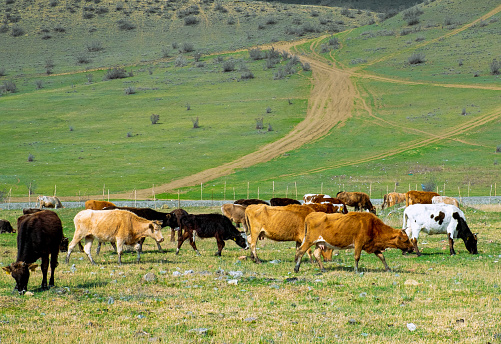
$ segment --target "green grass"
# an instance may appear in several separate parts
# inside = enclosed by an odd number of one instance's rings
[[[0,280],[0,337],[13,343],[82,342],[107,342],[119,339],[126,342],[150,341],[183,342],[273,342],[277,343],[306,342],[324,343],[341,341],[364,342],[496,342],[499,334],[500,312],[499,230],[501,226],[499,208],[493,212],[466,207],[465,211],[471,230],[479,233],[478,256],[469,255],[460,239],[456,243],[457,256],[448,256],[447,240],[441,235],[431,236],[421,235],[419,242],[424,256],[402,255],[398,249],[385,252],[386,260],[393,271],[385,274],[381,262],[373,255],[363,254],[360,261],[360,274],[353,274],[353,250],[340,251],[333,261],[325,264],[327,272],[323,274],[305,259],[298,274],[293,273],[294,244],[265,240],[258,243],[260,257],[265,263],[257,265],[248,259],[240,260],[240,256],[248,254],[229,241],[221,257],[213,257],[216,247],[215,239],[196,241],[203,256],[197,257],[187,242],[183,245],[179,257],[174,255],[175,246],[171,243],[163,243],[166,253],[158,253],[153,241],[147,238],[140,264],[134,263],[136,253],[125,253],[122,266],[117,266],[117,257],[106,244],[96,260],[99,265],[92,267],[83,253],[73,252],[69,265],[64,264],[64,253],[59,256],[60,264],[56,271],[56,287],[46,292],[38,291],[42,275],[39,270],[32,274],[28,288],[34,296],[19,296],[11,293],[15,281],[5,274]],[[12,262],[16,254],[15,234],[2,234],[0,263],[4,266]],[[65,234],[71,238],[74,230],[71,219],[80,209],[59,209]],[[402,210],[391,209],[380,216],[393,227],[400,227]],[[229,271],[242,271],[237,285],[228,284]],[[13,223],[21,211],[3,211],[3,216]],[[153,272],[158,279],[148,284],[142,278],[147,272]],[[189,208],[192,213],[220,211],[216,208]],[[198,335],[195,329],[208,328],[207,335]],[[407,329],[407,323],[414,323],[417,328],[413,333]],[[413,279],[419,286],[405,285]],[[72,264],[77,268],[75,272],[69,271]]]

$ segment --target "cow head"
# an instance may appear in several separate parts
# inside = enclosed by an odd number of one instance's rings
[[[401,230],[402,231],[398,231],[395,242],[396,247],[400,249],[401,249],[403,254],[407,253],[411,253],[413,251],[414,247],[405,231]]]
[[[63,237],[59,245],[59,251],[62,252],[67,252],[68,250],[68,246],[69,242],[68,238],[63,236]]]
[[[150,223],[149,228],[151,231],[152,232],[151,237],[153,238],[159,243],[163,242],[164,240],[163,236],[160,230],[161,230],[162,226],[162,221],[159,221],[155,220]]]
[[[233,239],[236,243],[236,244],[245,249],[248,249],[249,247],[246,233],[244,232],[239,232],[239,235],[236,235]]]
[[[372,214],[377,215],[376,212],[376,208],[377,207],[373,206],[369,209],[369,212],[374,213]]]
[[[27,291],[27,287],[30,275],[30,270],[33,271],[39,266],[32,263],[28,264],[22,261],[13,263],[6,267],[2,268],[6,273],[11,275],[15,279],[16,283],[14,290],[19,292],[20,295],[23,295]]]
[[[452,216],[457,220],[457,229],[458,237],[464,241],[466,247],[470,254],[478,254],[477,247],[477,236],[471,232],[464,218],[458,212],[454,212]]]

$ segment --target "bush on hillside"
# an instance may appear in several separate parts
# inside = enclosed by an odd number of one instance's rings
[[[264,128],[263,120],[264,120],[262,116],[261,118],[257,118],[255,119],[256,123],[255,129],[260,130]]]
[[[409,25],[415,25],[419,23],[420,21],[419,16],[424,13],[419,7],[415,6],[403,11],[403,18],[407,23]]]
[[[184,25],[188,26],[195,25],[199,23],[199,19],[195,16],[192,15],[184,17]]]
[[[12,81],[11,80],[7,80],[3,82],[3,89],[7,92],[13,93],[17,92],[17,88],[16,84]]]
[[[114,67],[116,68],[108,69],[106,72],[103,78],[103,80],[108,81],[106,80],[118,79],[127,78],[129,75],[124,68]]]
[[[156,114],[152,114],[150,117],[150,120],[153,125],[156,124],[158,124],[159,120],[159,118],[160,116]]]
[[[14,37],[18,37],[24,35],[25,33],[24,29],[21,27],[17,25],[16,25],[12,27],[11,35]]]
[[[187,65],[188,64],[187,60],[184,56],[180,55],[178,56],[177,56],[174,62],[174,66],[177,67],[183,67]]]
[[[9,26],[6,24],[4,24],[0,26],[0,33],[7,33],[9,30]]]
[[[200,128],[199,123],[199,117],[197,117],[193,119],[192,117],[193,129],[195,129]]]
[[[496,153],[501,153],[501,144],[499,144],[496,148]]]
[[[425,55],[422,53],[413,53],[408,59],[409,64],[420,64],[425,62]]]
[[[42,89],[43,87],[43,80],[37,80],[35,81],[36,89]]]
[[[185,53],[193,52],[195,49],[193,44],[185,42],[181,45],[180,52]]]
[[[99,41],[94,41],[86,44],[86,48],[88,52],[98,52],[104,50],[104,48],[101,42]]]
[[[89,56],[85,53],[81,52],[83,53],[77,53],[75,57],[76,59],[77,64],[87,64],[91,62],[91,60]]]
[[[123,31],[127,31],[135,29],[136,27],[133,23],[124,19],[122,19],[117,22],[119,29]]]
[[[124,89],[124,93],[127,95],[135,94],[136,93],[136,89],[134,87],[130,86],[131,87],[128,87]]]
[[[260,48],[253,48],[255,49],[250,49],[248,50],[250,59],[253,60],[260,60],[264,58],[264,57]]]
[[[47,58],[45,61],[44,67],[46,71],[46,74],[50,75],[51,73],[52,75],[52,71],[55,66],[55,64],[52,58]]]
[[[235,70],[235,61],[231,59],[224,62],[222,68],[223,68],[223,72],[230,72]]]
[[[498,75],[500,74],[501,64],[497,59],[493,59],[489,66],[490,70],[490,73],[493,75]]]
[[[0,76],[4,76],[8,75],[6,73],[6,69],[4,67],[0,67]]]

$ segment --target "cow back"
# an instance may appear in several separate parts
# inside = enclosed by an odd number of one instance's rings
[[[440,196],[439,194],[435,192],[423,191],[412,190],[407,192],[405,197],[406,199],[406,206],[408,206],[414,204],[432,204],[432,198],[435,196]]]
[[[257,199],[239,199],[234,202],[234,204],[239,204],[245,206],[247,206],[253,204],[262,204],[269,205],[269,203],[263,200]]]
[[[101,210],[107,207],[115,207],[115,204],[111,202],[105,201],[93,200],[89,200],[85,202],[85,209],[100,210]]]
[[[288,198],[271,198],[270,201],[270,205],[273,206],[284,206],[292,204],[300,205],[302,204],[298,201],[294,199]]]

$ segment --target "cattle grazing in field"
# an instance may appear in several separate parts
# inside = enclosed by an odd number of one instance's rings
[[[340,208],[342,208],[342,211],[338,211],[345,214],[349,212],[348,211],[346,207],[346,205],[341,199],[337,198],[332,198],[331,196],[323,194],[305,194],[303,197],[304,205],[319,204],[331,204]]]
[[[270,205],[273,206],[284,206],[288,205],[293,204],[301,205],[302,204],[298,201],[294,199],[288,198],[271,198],[270,201]]]
[[[417,241],[421,230],[429,235],[434,234],[447,234],[449,243],[450,254],[455,255],[454,244],[454,239],[461,238],[464,242],[467,249],[471,254],[477,254],[477,237],[470,230],[466,222],[464,214],[458,207],[446,204],[415,204],[406,208],[403,215],[403,222],[402,229],[405,230],[411,241],[418,256],[422,255],[418,250]]]
[[[249,205],[246,210],[246,220],[250,233],[250,240],[251,258],[257,263],[261,262],[257,255],[256,246],[258,239],[267,238],[276,241],[295,241],[298,248],[304,237],[304,220],[306,216],[314,211],[311,207],[303,205],[290,205],[282,207],[273,207],[265,205]]]
[[[7,220],[0,219],[0,233],[14,233],[14,230],[9,221]]]
[[[121,264],[121,257],[123,249],[123,245],[135,245],[142,237],[151,237],[158,242],[162,242],[164,240],[162,235],[160,222],[147,220],[129,211],[118,209],[104,211],[87,209],[79,212],[74,218],[75,230],[74,236],[68,248],[68,252],[66,258],[66,263],[68,263],[72,250],[81,240],[85,238],[85,242],[84,251],[92,264],[96,264],[91,255],[91,248],[94,238],[101,242],[108,242],[116,244],[118,259],[118,263]],[[136,246],[137,254],[137,262],[140,262],[140,252]]]
[[[245,249],[248,249],[247,237],[245,233],[238,231],[229,218],[220,214],[205,214],[193,215],[189,214],[189,215],[182,216],[180,220],[183,231],[182,237],[178,240],[178,244],[176,254],[178,254],[181,246],[186,239],[190,239],[190,244],[197,254],[200,255],[195,243],[194,237],[196,235],[201,238],[209,238],[213,237],[217,240],[218,251],[216,252],[216,256],[221,256],[221,252],[225,245],[225,240],[233,240],[239,246]]]
[[[358,272],[358,263],[363,249],[368,253],[374,253],[382,262],[386,271],[390,270],[382,253],[388,248],[398,248],[405,252],[411,252],[413,247],[407,235],[403,230],[395,229],[385,224],[378,218],[374,214],[366,212],[353,212],[346,214],[332,214],[312,213],[305,218],[305,237],[295,256],[295,272],[299,271],[302,256],[312,245],[316,245],[314,256],[319,265],[321,270],[325,271],[322,263],[320,259],[320,252],[324,247],[334,249],[349,249],[354,248],[355,268],[355,272]]]
[[[346,204],[346,205],[355,207],[355,211],[360,211],[363,209],[368,211],[376,215],[376,208],[372,204],[369,197],[366,193],[360,192],[349,192],[341,191],[337,193],[336,198],[338,198]]]
[[[27,215],[35,213],[44,210],[40,208],[24,208],[23,211],[23,215]]]
[[[444,196],[434,196],[432,199],[432,204],[448,204],[453,205],[459,208],[459,203],[457,199],[452,197]]]
[[[246,230],[245,219],[245,212],[246,206],[245,206],[238,204],[227,203],[222,205],[221,210],[223,215],[227,217],[233,222],[236,224],[236,227],[240,227],[240,223],[244,225],[244,229]]]
[[[64,208],[62,204],[58,198],[54,196],[43,196],[41,195],[37,197],[37,201],[39,202],[39,208]]]
[[[432,198],[435,196],[440,196],[439,194],[435,192],[425,191],[418,191],[412,190],[407,192],[405,197],[406,201],[406,207],[413,204],[432,204]]]
[[[239,204],[245,206],[247,206],[253,204],[264,204],[269,205],[269,203],[263,200],[257,199],[239,199],[234,202],[234,204]]]
[[[107,201],[91,200],[87,200],[85,203],[85,209],[100,210],[101,210],[107,207],[115,207],[115,204],[111,202]]]
[[[390,192],[390,193],[384,195],[383,199],[383,203],[381,209],[388,208],[400,203],[405,203],[405,193]]]
[[[54,275],[58,262],[59,246],[63,237],[63,232],[61,220],[55,212],[49,210],[45,210],[31,215],[24,215],[18,218],[17,225],[18,230],[17,241],[17,249],[18,249],[16,262],[2,268],[16,280],[16,285],[15,289],[22,295],[26,291],[30,275],[30,270],[34,271],[38,265],[33,263],[41,257],[41,268],[43,276],[41,288],[46,289],[51,286],[54,286]],[[47,277],[49,262],[51,269],[51,277],[47,286]]]

